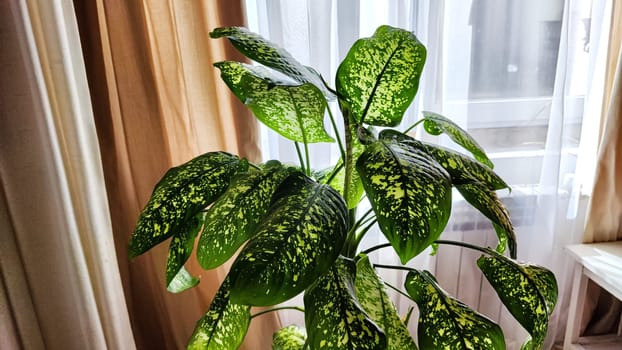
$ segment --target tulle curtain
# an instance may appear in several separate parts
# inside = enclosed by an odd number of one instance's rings
[[[378,25],[387,24],[412,30],[429,50],[418,95],[404,119],[404,125],[413,124],[422,110],[432,110],[450,117],[474,135],[486,149],[495,164],[495,170],[514,188],[511,193],[501,191],[499,195],[510,210],[519,242],[519,259],[543,265],[555,271],[560,287],[560,300],[550,324],[547,348],[563,338],[571,262],[564,252],[564,245],[581,241],[585,210],[591,187],[603,94],[604,68],[608,50],[611,2],[598,0],[590,1],[415,1],[280,1],[246,0],[249,27],[283,46],[305,64],[315,67],[330,82],[348,49],[357,38],[371,35]],[[519,348],[527,335],[502,305],[475,265],[479,253],[443,245],[434,257],[425,252],[408,264],[435,272],[440,283],[446,290],[501,324],[510,350]],[[443,235],[443,239],[458,239],[482,245],[496,246],[496,237],[489,223],[476,211],[468,207],[456,192],[450,221]],[[265,158],[280,158],[295,162],[297,158],[290,144],[263,127],[261,143]],[[336,161],[339,155],[336,145],[313,145],[311,162],[315,168],[321,169]],[[392,285],[402,287],[403,273],[382,270],[383,278]],[[397,258],[387,250],[374,253],[373,258],[385,264],[398,263]],[[281,314],[283,324],[304,322],[301,315],[288,311]],[[378,231],[365,237],[364,248],[386,241]],[[404,314],[413,303],[396,293],[394,301]],[[457,149],[447,138],[422,135],[423,138]],[[300,297],[288,303],[301,303]],[[415,331],[415,323],[411,321],[410,328]]]

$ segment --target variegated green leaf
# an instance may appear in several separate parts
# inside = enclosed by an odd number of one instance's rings
[[[266,212],[276,189],[291,172],[288,168],[283,167],[278,161],[271,161],[264,169],[237,174],[232,181],[228,189],[210,208],[207,214],[205,227],[201,235],[197,249],[197,257],[199,262],[204,269],[212,269],[226,262],[251,235]]]
[[[467,202],[477,209],[495,224],[495,229],[499,238],[499,245],[497,251],[503,254],[506,243],[511,257],[516,259],[516,239],[510,217],[505,207],[498,197],[495,192],[478,183],[456,185],[456,187]]]
[[[477,160],[491,168],[495,166],[488,157],[483,149],[466,131],[449,119],[439,114],[427,111],[423,111],[422,113],[424,117],[424,129],[430,134],[435,135],[446,134],[455,142],[471,153]]]
[[[494,171],[478,162],[464,155],[446,148],[417,140],[396,130],[387,129],[380,132],[379,138],[385,140],[389,140],[413,147],[424,151],[432,157],[450,174],[453,184],[460,184],[478,182],[486,185],[489,189],[494,190],[504,189],[509,187]]]
[[[284,85],[267,76],[260,68],[236,62],[225,61],[216,63],[215,66],[220,69],[222,78],[238,98],[251,109],[257,118],[267,126],[290,140],[307,143],[330,142],[335,141],[327,134],[323,124],[326,102],[320,90],[312,84],[292,85]]]
[[[247,57],[257,62],[274,69],[301,83],[310,83],[321,89],[324,94],[329,97],[333,96],[325,87],[319,75],[314,69],[305,66],[300,63],[288,52],[284,49],[255,33],[249,31],[248,29],[240,27],[224,27],[214,29],[210,34],[210,38],[216,38],[227,37],[238,50]]]
[[[505,349],[505,342],[503,333],[500,327],[488,318],[476,312],[460,301],[449,296],[438,284],[434,277],[427,271],[413,271],[409,272],[406,278],[405,287],[408,293],[418,305],[420,313],[418,325],[418,340],[420,349],[450,349],[454,350],[465,349],[481,349],[500,350]]]
[[[400,318],[394,305],[388,295],[386,287],[372,266],[367,256],[362,256],[356,263],[357,270],[356,272],[355,287],[356,295],[363,309],[373,321],[383,329],[387,338],[387,349],[398,350],[409,350],[418,349],[407,328]]]
[[[192,276],[182,267],[190,256],[193,249],[195,240],[205,221],[205,213],[200,212],[185,223],[179,233],[174,236],[170,243],[166,268],[166,278],[167,290],[174,293],[181,292],[198,284],[199,279]]]
[[[210,152],[197,157],[184,164],[170,169],[158,183],[155,188],[149,201],[141,213],[129,244],[129,253],[131,257],[137,256],[182,230],[185,222],[211,203],[226,190],[230,180],[233,175],[248,168],[248,162],[233,155],[223,152]]]
[[[421,252],[438,238],[447,223],[451,209],[451,184],[448,173],[423,151],[394,142],[380,140],[368,146],[358,159],[356,166],[369,200],[376,215],[380,228],[391,244],[404,264]]]
[[[556,279],[552,272],[540,266],[525,264],[521,264],[491,251],[491,256],[487,257],[483,256],[478,259],[477,264],[493,287],[504,304],[510,312],[532,337],[522,349],[540,349],[547,333],[548,321],[557,301],[558,291]]]
[[[291,325],[280,329],[274,333],[273,337],[272,350],[304,350],[304,347],[306,339],[307,338],[305,329],[300,327],[296,325]]]
[[[387,349],[387,340],[385,335],[363,310],[356,297],[353,284],[356,273],[356,265],[351,259],[338,258],[330,270],[322,276],[306,291],[304,296],[305,314],[305,322],[308,334],[307,345],[312,349],[333,349],[337,350],[350,349]]]
[[[169,283],[168,282],[167,289],[168,291],[174,293],[178,293],[194,287],[200,282],[199,278],[192,276],[182,265],[177,273]]]
[[[238,348],[242,342],[247,331],[250,321],[250,306],[235,304],[230,301],[230,278],[226,277],[214,298],[207,312],[197,323],[191,338],[186,349],[193,350],[234,350]]]
[[[343,198],[330,186],[318,183],[299,173],[295,173],[282,183],[273,198],[273,203],[246,246],[242,250],[233,264],[230,272],[233,278],[232,299],[237,303],[261,306],[273,305],[287,300],[301,292],[306,288],[330,267],[339,254],[345,241],[347,228],[347,210]]]
[[[413,33],[385,25],[378,28],[371,38],[358,39],[352,47],[338,69],[336,79],[337,92],[349,107],[352,117],[358,122],[381,126],[394,126],[400,123],[405,111],[413,100],[417,90],[426,55],[425,47],[420,43]]]

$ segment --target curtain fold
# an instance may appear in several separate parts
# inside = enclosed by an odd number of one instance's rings
[[[161,244],[142,256],[128,261],[127,244],[140,211],[147,201],[154,186],[167,169],[208,151],[225,150],[258,162],[259,158],[255,121],[220,80],[212,63],[226,59],[242,59],[225,40],[210,40],[208,34],[214,27],[245,24],[241,1],[175,1],[155,0],[146,2],[114,0],[92,2],[75,1],[81,32],[99,142],[101,148],[117,253],[137,347],[143,349],[169,349],[184,348],[198,319],[205,313],[218,287],[225,276],[229,266],[202,272],[193,254],[186,266],[190,272],[201,277],[201,282],[197,287],[179,294],[167,293],[164,279],[168,243]],[[251,324],[244,349],[269,348],[273,331],[280,325],[275,315],[267,315]]]
[[[2,319],[0,347],[4,349],[76,349],[81,348],[98,349],[117,348],[132,349],[134,344],[117,264],[99,154],[76,21],[71,2],[27,1],[9,0],[0,3],[0,35],[2,39],[0,109],[0,202],[0,269],[2,293]]]

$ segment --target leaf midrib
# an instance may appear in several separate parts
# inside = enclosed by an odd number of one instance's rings
[[[369,109],[374,98],[377,89],[384,75],[386,70],[390,63],[394,55],[400,50],[403,40],[399,42],[391,53],[389,57],[383,65],[382,69],[378,75],[378,77],[375,82],[371,92],[368,99],[362,115],[361,114],[360,124],[363,124],[367,115]]]

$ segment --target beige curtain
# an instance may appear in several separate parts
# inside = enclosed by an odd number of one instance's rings
[[[0,53],[0,220],[0,349],[133,349],[134,343],[117,264],[99,149],[89,97],[76,20],[71,2],[39,0],[26,1],[6,0],[0,2],[0,35],[2,46]]]
[[[225,267],[210,271],[201,271],[192,255],[189,270],[202,278],[198,287],[180,294],[170,294],[165,290],[164,275],[168,242],[131,261],[127,260],[127,244],[139,213],[147,201],[155,184],[168,168],[179,164],[207,151],[224,150],[258,161],[259,154],[255,122],[243,106],[239,104],[221,81],[212,63],[225,59],[241,59],[226,41],[209,39],[208,32],[216,26],[241,25],[245,22],[241,1],[179,1],[157,0],[145,1],[100,0],[93,2],[75,1],[82,37],[110,205],[119,264],[137,346],[142,349],[176,349],[184,347],[197,321],[207,309],[215,292],[227,271]],[[276,315],[270,314],[252,321],[245,343],[246,350],[270,348],[272,334],[279,324]]]
[[[603,116],[601,120],[600,141],[594,179],[594,186],[588,210],[583,242],[588,243],[622,240],[622,50],[622,3],[615,1],[612,6],[612,20],[605,80],[605,94],[603,100]],[[622,308],[622,303],[608,293],[591,282],[588,286],[586,302],[584,306],[584,316],[582,326],[582,334],[589,335],[605,334],[615,332]]]
[[[607,72],[603,110],[603,116],[601,124],[600,143],[593,191],[590,204],[583,241],[587,243],[619,240],[622,239],[622,62],[621,58],[622,28],[622,4],[613,1],[613,14],[610,41],[609,56],[607,62]]]

